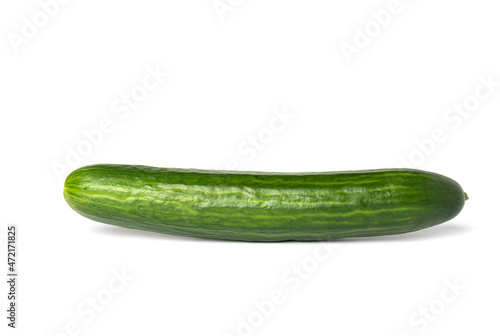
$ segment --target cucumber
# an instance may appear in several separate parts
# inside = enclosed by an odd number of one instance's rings
[[[460,185],[452,179],[435,173],[412,169],[388,169],[336,172],[296,173],[276,173],[163,168],[133,165],[99,164],[82,167],[69,174],[64,184],[64,196],[68,204],[79,214],[96,221],[128,228],[177,235],[205,238],[250,241],[283,241],[292,240],[305,241],[400,234],[430,227],[452,219],[460,212],[467,197]]]

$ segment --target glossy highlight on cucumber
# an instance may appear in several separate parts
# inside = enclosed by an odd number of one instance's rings
[[[70,207],[80,214],[95,221],[128,228],[168,234],[202,238],[248,241],[309,241],[399,234],[424,229],[447,221],[459,214],[468,198],[459,184],[448,177],[434,173],[415,169],[385,169],[333,172],[276,173],[168,168],[160,168],[136,165],[98,164],[75,169],[66,179],[64,187],[64,196]]]

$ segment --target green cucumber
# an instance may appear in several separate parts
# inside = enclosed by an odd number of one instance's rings
[[[278,241],[293,240],[304,241],[399,234],[427,228],[450,220],[460,212],[467,197],[460,185],[452,179],[435,173],[412,169],[388,169],[336,172],[300,173],[277,173],[165,168],[131,165],[101,164],[79,168],[68,175],[64,187],[64,196],[70,207],[82,215],[96,221],[128,228],[193,237],[250,241]]]

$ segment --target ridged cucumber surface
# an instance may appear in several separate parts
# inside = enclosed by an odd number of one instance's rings
[[[459,184],[450,178],[435,173],[412,169],[386,169],[355,171],[307,173],[283,173],[220,171],[192,169],[160,168],[134,165],[100,164],[79,168],[68,175],[64,187],[64,196],[70,207],[82,215],[96,221],[128,228],[177,235],[206,238],[251,241],[279,241],[292,240],[305,241],[399,234],[419,230],[445,222],[456,216],[461,210],[467,197]]]

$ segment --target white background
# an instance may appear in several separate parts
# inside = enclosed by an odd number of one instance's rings
[[[0,48],[1,128],[2,159],[1,180],[2,280],[6,274],[6,225],[18,225],[19,270],[18,330],[6,328],[7,286],[1,280],[1,335],[321,335],[499,335],[499,288],[498,257],[500,250],[497,208],[500,87],[499,7],[494,1],[408,1],[392,4],[388,1],[221,1],[218,11],[212,1],[71,1],[44,9],[53,15],[49,17],[36,0],[1,3],[0,19],[3,36]],[[314,259],[317,243],[249,243],[208,241],[126,230],[87,220],[71,210],[62,197],[63,179],[71,169],[94,163],[123,163],[170,167],[225,169],[237,163],[237,169],[264,171],[326,171],[399,167],[404,159],[416,168],[437,172],[458,180],[470,197],[462,213],[450,222],[420,232],[398,236],[330,242],[325,245],[335,249],[322,260]],[[265,317],[253,303],[268,300],[277,290],[284,296]],[[169,72],[153,90],[140,89],[149,71]],[[122,95],[147,93],[134,109],[123,110]],[[389,8],[395,12],[380,25],[371,12],[382,13]],[[294,265],[308,268],[303,279],[292,273]],[[454,107],[469,104],[469,116],[460,116]],[[130,279],[115,283],[116,273],[125,272]],[[349,58],[342,52],[348,44],[357,50]],[[290,114],[286,123],[275,118],[277,112]],[[488,90],[480,83],[489,79],[497,84]],[[99,312],[87,305],[96,296]],[[96,133],[101,123],[107,124],[107,133]],[[95,134],[90,148],[84,132]],[[259,151],[248,140],[257,136]],[[359,32],[371,28],[368,39]],[[445,289],[457,282],[455,292]],[[254,327],[243,327],[249,318]],[[429,139],[437,133],[439,142]]]

